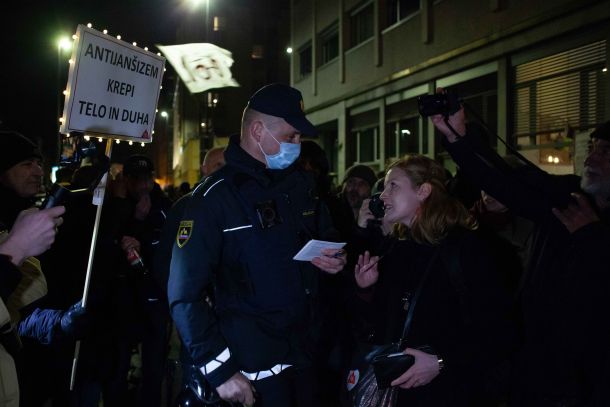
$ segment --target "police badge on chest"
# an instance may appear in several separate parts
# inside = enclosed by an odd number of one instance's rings
[[[255,204],[255,208],[257,213],[260,224],[263,229],[267,229],[272,227],[283,223],[282,219],[278,212],[276,202],[272,200],[260,202]]]

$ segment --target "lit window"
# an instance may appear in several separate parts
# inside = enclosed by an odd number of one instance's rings
[[[264,49],[262,45],[258,44],[259,45],[253,45],[251,56],[252,59],[262,59],[264,56]]]
[[[220,31],[221,25],[221,18],[218,16],[214,16],[213,21],[213,31],[218,32],[216,31]]]

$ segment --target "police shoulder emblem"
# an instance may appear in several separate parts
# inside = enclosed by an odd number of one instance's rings
[[[176,238],[176,242],[179,248],[183,248],[191,237],[194,222],[191,220],[184,220],[180,222]]]

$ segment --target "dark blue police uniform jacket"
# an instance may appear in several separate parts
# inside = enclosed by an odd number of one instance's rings
[[[308,362],[310,297],[315,290],[319,270],[307,262],[291,260],[309,239],[328,239],[335,236],[327,210],[317,199],[312,178],[292,166],[284,170],[270,170],[239,147],[239,137],[233,137],[225,153],[226,165],[211,176],[193,192],[192,197],[186,206],[173,248],[168,293],[171,312],[183,342],[188,349],[196,366],[200,368],[210,383],[217,388],[239,370],[250,373],[269,369],[279,364],[305,366]],[[213,288],[214,306],[210,306],[205,300],[209,287]]]

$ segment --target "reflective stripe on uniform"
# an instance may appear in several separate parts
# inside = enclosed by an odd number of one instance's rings
[[[201,372],[205,375],[208,375],[219,367],[229,359],[231,355],[229,349],[225,348],[221,353],[212,360],[205,365],[200,368]]]
[[[246,225],[232,228],[222,230],[224,231],[222,232],[229,232],[242,229],[251,228],[253,228],[252,227],[251,223],[250,225]]]
[[[261,380],[271,376],[277,375],[286,369],[292,366],[287,364],[277,364],[271,368],[271,369],[252,373],[248,373],[243,371],[240,372],[251,381]]]

